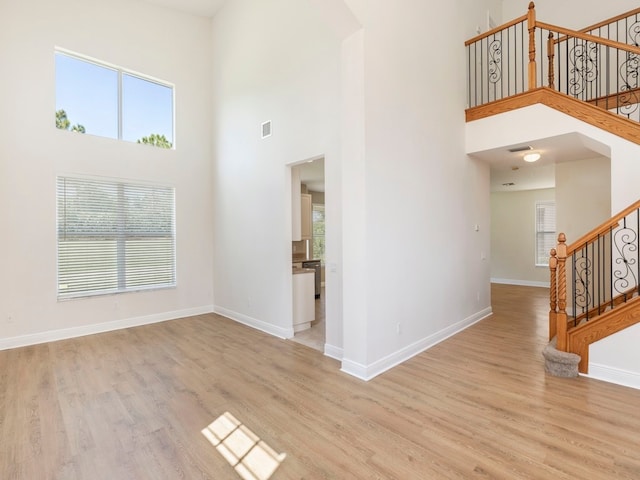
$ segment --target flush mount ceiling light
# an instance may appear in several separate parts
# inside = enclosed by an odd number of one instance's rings
[[[529,153],[525,155],[524,155],[523,159],[527,162],[534,162],[540,159],[541,155],[538,153]]]

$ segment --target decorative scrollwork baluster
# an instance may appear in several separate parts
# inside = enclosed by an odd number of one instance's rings
[[[488,79],[490,83],[496,84],[501,80],[502,76],[501,68],[502,54],[502,42],[498,39],[494,39],[490,44],[488,54],[489,54],[489,58]]]
[[[633,253],[637,251],[638,245],[638,234],[633,229],[624,227],[619,229],[614,233],[613,240],[615,249],[618,254],[615,259],[615,263],[619,267],[613,270],[614,284],[614,289],[619,295],[628,292],[629,290],[638,286],[636,270],[636,259]]]
[[[629,117],[638,110],[638,106],[640,99],[638,94],[640,63],[640,56],[627,51],[625,60],[620,67],[620,77],[622,81],[618,103],[619,107],[619,113]]]
[[[593,42],[585,41],[587,42],[578,43],[574,45],[569,54],[571,65],[570,74],[573,75],[569,83],[569,94],[575,97],[585,96],[588,88],[598,77],[598,46]]]
[[[590,288],[592,272],[592,263],[590,259],[585,256],[586,251],[583,251],[583,256],[575,258],[575,265],[575,299],[576,307],[581,308],[583,313],[587,311],[591,302],[591,295]],[[577,317],[577,312],[574,313]]]

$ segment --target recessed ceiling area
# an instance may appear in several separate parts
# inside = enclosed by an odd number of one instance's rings
[[[610,151],[609,147],[594,140],[578,133],[571,133],[558,136],[528,141],[513,145],[508,145],[493,149],[470,154],[471,157],[479,159],[489,164],[491,173],[491,192],[501,192],[549,188],[555,187],[555,165],[564,162],[570,162],[601,157],[610,159]],[[524,155],[532,152],[540,153],[540,159],[532,164],[524,161]],[[508,150],[521,150],[515,152]]]

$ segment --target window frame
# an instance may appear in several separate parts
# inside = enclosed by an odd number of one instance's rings
[[[310,243],[311,243],[311,258],[319,258],[321,261],[321,265],[324,266],[326,262],[326,211],[325,204],[317,203],[312,203],[312,216],[311,220],[312,224],[312,235]],[[315,208],[320,206],[323,213],[324,221],[324,232],[322,236],[324,240],[324,256],[316,257],[314,250],[315,241],[316,235],[314,235],[315,230],[314,227],[313,215]]]
[[[60,54],[81,61],[116,72],[117,76],[117,137],[89,133],[89,135],[99,136],[103,138],[109,138],[130,143],[138,143],[134,141],[123,139],[123,127],[124,123],[123,114],[124,107],[123,100],[123,76],[126,75],[132,77],[171,89],[171,146],[170,150],[176,150],[176,89],[175,84],[155,77],[132,70],[57,46],[54,46],[54,64],[56,55]],[[54,81],[54,89],[57,90],[57,85]]]
[[[556,202],[553,200],[535,201],[534,229],[535,233],[535,244],[534,248],[535,262],[535,267],[549,267],[550,248],[555,248],[556,244],[557,225]],[[553,231],[547,230],[539,230],[538,211],[539,213],[540,208],[553,207],[553,215],[554,229]],[[546,253],[546,259],[545,263],[540,263],[540,258],[539,256],[540,248],[544,248],[545,245],[540,245],[540,237],[550,234],[553,235],[552,245]]]
[[[63,301],[84,298],[135,292],[177,288],[177,245],[176,222],[176,190],[174,186],[157,182],[152,183],[136,180],[66,174],[57,174],[56,180],[56,292],[58,301]],[[115,241],[115,276],[117,280],[115,288],[90,289],[85,284],[85,289],[65,294],[61,286],[61,238],[73,235],[76,239],[83,238],[97,242]],[[65,215],[68,203],[60,198],[61,191],[60,182],[69,180],[77,186],[81,185],[88,186],[100,184],[107,187],[116,188],[118,192],[116,211],[109,212],[118,218],[117,226],[109,232],[102,230],[94,230],[90,232],[77,231],[71,235],[61,225],[61,217]],[[165,264],[170,263],[170,282],[141,285],[137,284],[127,287],[126,261],[127,257],[127,241],[143,238],[144,236],[153,239],[170,239],[170,259]],[[163,191],[169,198],[170,211],[168,216],[170,220],[170,229],[164,232],[151,234],[147,231],[139,230],[127,230],[125,220],[127,214],[126,199],[124,192],[127,187],[132,191],[139,192],[145,189]],[[152,260],[163,258],[155,255]],[[64,205],[64,213],[61,212],[61,205]],[[147,262],[147,266],[155,262]],[[63,190],[66,194],[66,184]],[[89,281],[89,286],[93,283]]]

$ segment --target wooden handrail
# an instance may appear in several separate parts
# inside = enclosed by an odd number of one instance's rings
[[[634,211],[640,208],[640,199],[608,220],[581,237],[567,247],[567,254],[570,255],[575,251],[587,244],[591,243],[601,235],[609,230],[614,228],[619,225],[619,221]]]
[[[572,37],[591,42],[626,51],[640,56],[640,47],[635,46],[620,42],[617,42],[612,40],[581,32],[572,30],[562,27],[542,22],[536,22],[537,27],[562,34],[568,37]],[[556,39],[556,43],[558,43],[565,40],[565,38]]]
[[[640,7],[627,12],[597,23],[579,30],[578,32],[585,33],[598,28],[612,24],[631,16],[640,13]]]
[[[482,34],[476,36],[466,41],[465,42],[465,46],[471,45],[490,36],[507,29],[513,26],[526,21],[528,17],[526,14],[511,21],[496,27]]]
[[[580,315],[574,311],[574,327],[569,329],[567,323],[566,303],[567,299],[566,260],[579,249],[584,248],[619,226],[622,220],[629,215],[640,210],[640,200],[638,200],[568,246],[566,244],[566,237],[563,232],[558,235],[558,246],[551,250],[549,265],[551,278],[550,289],[549,335],[557,337],[556,349],[581,355],[579,367],[580,373],[587,373],[589,345],[628,326],[640,322],[640,298],[633,296],[639,287],[635,285],[631,288]],[[588,318],[591,314],[595,314],[595,318],[581,325],[575,325],[581,318]],[[614,308],[604,312],[609,305]]]

